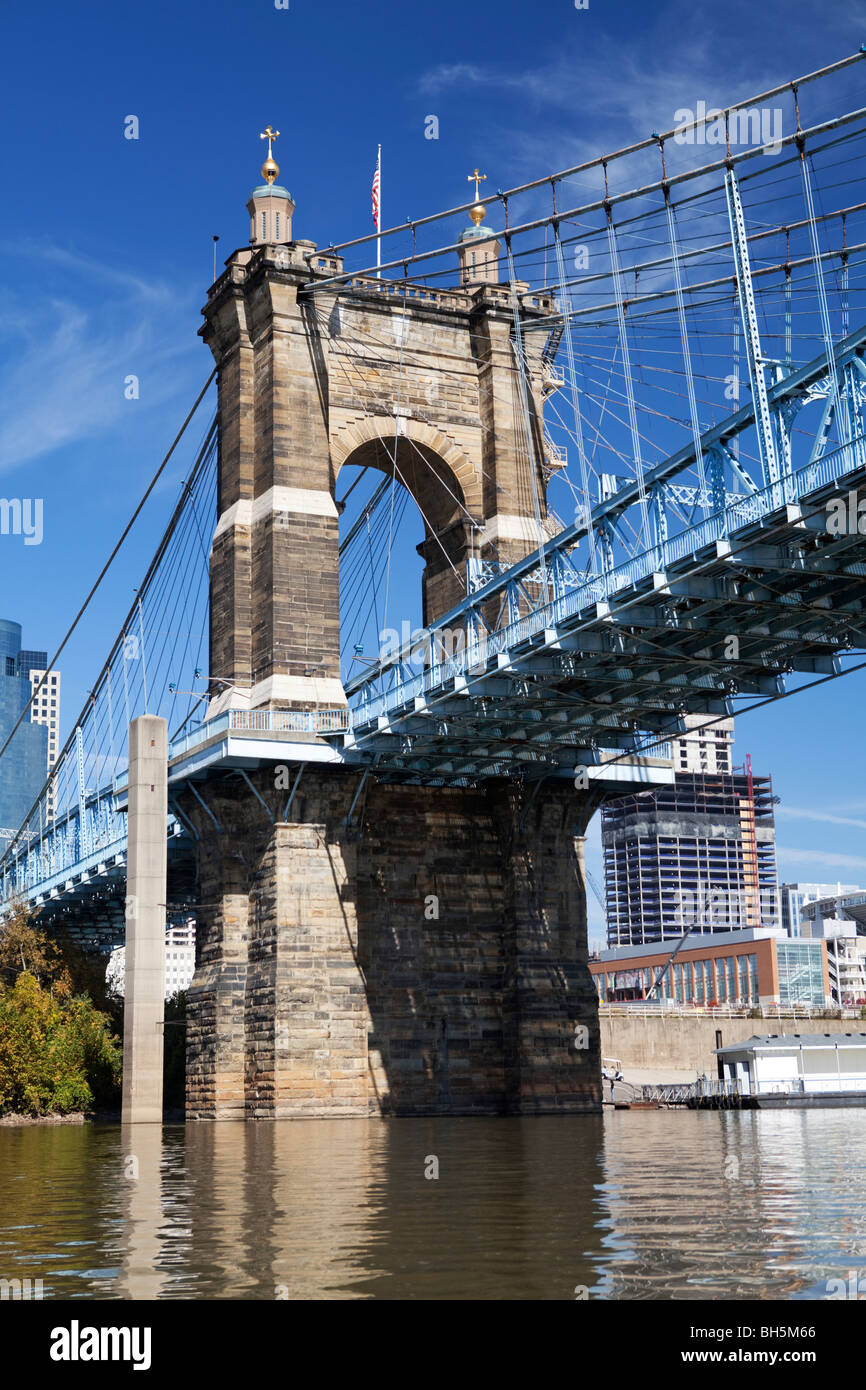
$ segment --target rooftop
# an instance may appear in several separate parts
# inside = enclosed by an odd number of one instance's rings
[[[795,1050],[802,1048],[855,1047],[861,1048],[866,1046],[866,1031],[852,1034],[834,1033],[825,1033],[766,1035],[754,1035],[750,1039],[715,1050],[718,1056],[746,1052],[766,1052],[780,1050]]]
[[[767,939],[787,939],[786,934],[782,928],[761,927],[732,931],[720,931],[713,933],[690,935],[679,954],[684,955],[691,951],[713,949]],[[613,947],[599,953],[598,960],[606,962],[613,962],[650,956],[670,954],[681,937],[677,935],[654,943]]]

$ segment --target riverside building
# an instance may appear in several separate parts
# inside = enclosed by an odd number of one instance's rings
[[[589,964],[602,1003],[635,1002],[651,998],[675,1007],[728,1005],[740,1008],[766,1006],[824,1008],[832,1003],[827,944],[823,939],[789,939],[777,928],[754,928],[722,934],[690,935],[674,956],[670,946],[650,945],[625,946],[600,952]]]

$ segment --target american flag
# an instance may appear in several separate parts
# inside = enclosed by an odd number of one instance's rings
[[[381,171],[381,146],[379,152],[377,166],[373,181],[372,190],[372,210],[374,227],[379,231],[381,230],[380,214],[381,216],[380,203]]]

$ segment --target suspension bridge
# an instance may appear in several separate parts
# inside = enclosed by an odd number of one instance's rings
[[[295,206],[271,153],[248,203],[251,236],[210,288],[201,333],[216,359],[217,401],[208,382],[172,450],[186,472],[174,513],[49,780],[0,862],[1,900],[22,900],[85,941],[122,941],[127,906],[129,723],[143,715],[168,720],[166,914],[196,912],[202,954],[191,996],[188,1072],[191,1116],[586,1109],[598,1107],[596,1002],[585,964],[583,829],[603,798],[672,779],[669,742],[694,714],[720,720],[862,667],[866,658],[866,305],[864,299],[866,109],[855,104],[863,53],[552,175],[397,226],[383,233],[384,264],[368,265],[375,235],[322,248],[293,234]]]

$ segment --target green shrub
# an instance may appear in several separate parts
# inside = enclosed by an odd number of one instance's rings
[[[11,1112],[31,1115],[62,1114],[116,1104],[121,1070],[121,1050],[117,1039],[111,1035],[107,1017],[97,1011],[86,997],[71,998],[61,989],[43,987],[33,975],[24,970],[10,988],[0,989],[0,1114]]]

